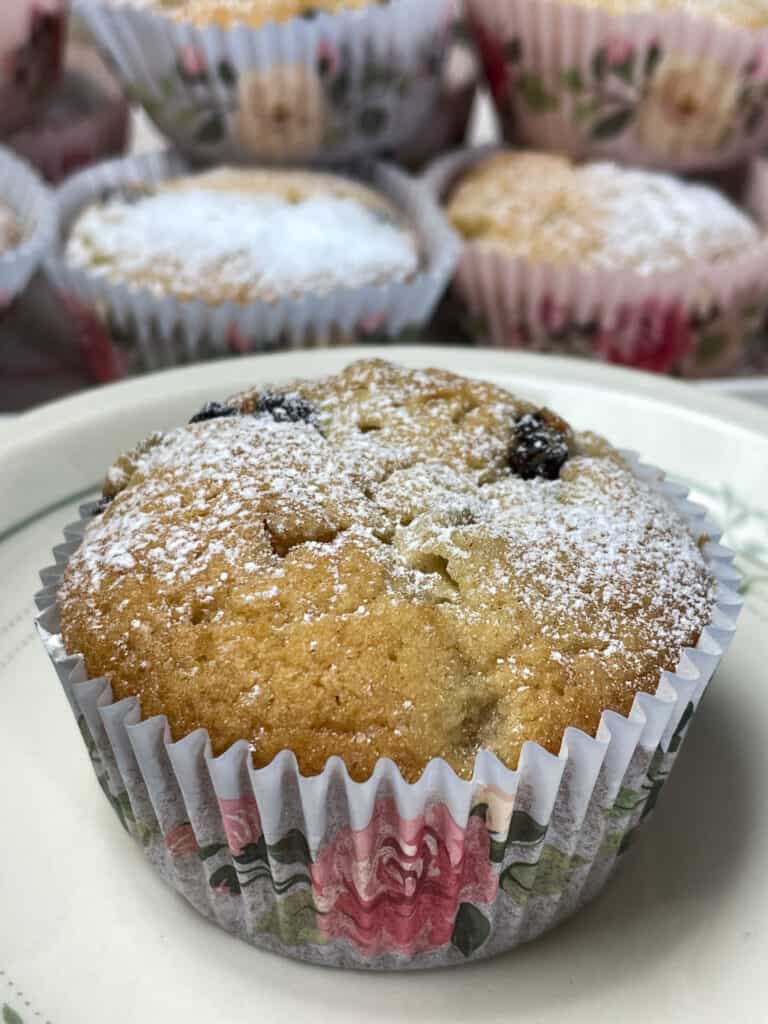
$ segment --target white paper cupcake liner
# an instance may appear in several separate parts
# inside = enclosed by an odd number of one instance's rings
[[[56,233],[57,219],[56,205],[51,194],[32,167],[5,148],[0,147],[0,200],[12,210],[20,222],[25,233],[25,237],[21,245],[0,254],[0,308],[8,304],[25,289],[31,277],[53,245]]]
[[[101,345],[106,354],[115,340],[123,371],[133,372],[282,347],[305,347],[343,341],[352,337],[390,341],[427,323],[455,268],[460,244],[437,206],[421,184],[392,166],[378,163],[359,167],[354,176],[382,192],[402,211],[420,243],[422,262],[419,272],[407,281],[334,290],[328,294],[241,305],[230,302],[216,306],[197,301],[184,303],[170,296],[160,297],[145,289],[115,283],[87,270],[67,265],[63,255],[69,228],[85,206],[126,185],[157,182],[190,170],[181,158],[173,153],[159,152],[105,163],[75,175],[57,192],[61,228],[59,243],[45,265],[50,278],[95,343],[101,331]]]
[[[768,305],[768,237],[741,256],[717,262],[694,262],[679,271],[642,275],[629,271],[529,263],[481,240],[463,243],[454,285],[470,311],[472,335],[495,346],[586,356],[654,372],[671,372],[686,376],[715,376],[726,372],[741,361],[747,341],[761,329]],[[422,179],[438,203],[446,198],[463,173],[495,151],[495,147],[480,147],[451,153],[433,163]],[[768,161],[753,160],[741,191],[740,204],[768,233]]]
[[[679,170],[708,169],[736,164],[762,152],[768,144],[768,29],[750,30],[688,13],[661,11],[620,14],[551,0],[467,0],[489,83],[508,139],[581,157],[608,157],[632,164]]]
[[[95,505],[87,505],[54,552],[55,564],[41,573],[44,589],[37,595],[38,629],[79,724],[101,787],[124,825],[162,876],[205,916],[254,945],[313,963],[384,970],[458,965],[509,950],[557,924],[600,890],[659,796],[701,697],[732,637],[741,603],[730,551],[720,545],[701,508],[683,499],[686,493],[629,454],[635,473],[667,496],[702,541],[704,557],[717,580],[716,606],[695,648],[683,650],[676,672],[663,672],[655,695],[638,694],[628,717],[605,711],[595,737],[568,728],[557,757],[530,741],[524,745],[517,770],[509,771],[492,753],[479,753],[471,781],[459,779],[444,761],[431,761],[417,784],[405,783],[392,761],[381,760],[367,783],[351,782],[341,759],[331,758],[321,776],[302,777],[292,752],[281,752],[267,768],[253,769],[248,742],[240,741],[219,757],[212,756],[207,732],[199,730],[173,743],[165,717],[143,719],[137,698],[114,702],[106,679],[88,679],[82,657],[63,650],[55,597],[68,559],[79,543]]]
[[[447,34],[456,11],[456,0],[391,0],[389,4],[329,13],[251,28],[241,24],[227,30],[174,21],[158,10],[96,0],[78,0],[76,8],[135,102],[143,106],[162,132],[188,157],[212,162],[286,160],[336,161],[392,152],[429,125],[439,103]]]

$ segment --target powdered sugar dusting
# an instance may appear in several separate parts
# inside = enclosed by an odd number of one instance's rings
[[[419,269],[417,241],[407,230],[352,198],[314,195],[292,203],[278,195],[200,189],[166,190],[131,201],[118,197],[88,208],[78,220],[67,243],[66,258],[72,266],[85,267],[116,282],[128,282],[148,288],[156,294],[200,298],[208,302],[268,300],[305,294],[324,294],[338,287],[358,288],[373,283],[405,280]]]
[[[346,751],[361,773],[386,754],[407,767],[431,756],[447,756],[460,766],[483,744],[512,758],[523,739],[533,736],[549,743],[567,723],[594,729],[595,716],[608,704],[621,709],[639,687],[656,688],[660,669],[674,667],[682,647],[694,643],[711,614],[715,589],[696,540],[664,496],[638,479],[607,444],[587,434],[572,437],[570,456],[556,481],[522,479],[508,469],[517,418],[529,408],[497,389],[436,373],[399,371],[380,363],[362,363],[324,384],[295,385],[313,411],[312,422],[277,422],[267,413],[254,414],[255,395],[240,399],[242,413],[180,428],[120,461],[118,496],[87,528],[83,543],[70,560],[60,595],[62,623],[109,652],[106,670],[119,690],[122,673],[145,679],[132,662],[156,660],[155,675],[167,674],[167,638],[190,636],[176,647],[168,686],[207,708],[227,679],[245,731],[221,739],[258,738],[260,756],[305,743],[315,759]],[[203,723],[217,742],[219,718],[183,717],[186,729]],[[307,739],[293,707],[296,686],[307,706]],[[143,699],[152,700],[151,682],[141,682]]]

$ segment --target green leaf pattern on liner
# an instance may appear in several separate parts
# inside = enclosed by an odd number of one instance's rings
[[[4,1003],[2,1007],[2,1018],[3,1024],[24,1024],[24,1019],[16,1010],[6,1003]]]
[[[312,141],[309,148],[335,149],[361,134],[372,141],[391,129],[404,105],[423,89],[438,90],[447,48],[431,39],[414,58],[401,66],[391,53],[379,56],[371,49],[361,66],[350,46],[325,39],[319,42],[315,60],[308,54],[287,65],[280,62],[262,68],[238,67],[225,56],[209,66],[205,52],[194,45],[181,46],[171,67],[150,86],[126,81],[125,89],[132,103],[142,106],[162,131],[177,141],[212,150],[234,143],[250,151],[253,147],[241,130],[242,118],[256,118],[263,137],[268,135],[263,156],[278,157],[281,139],[285,144],[284,157],[296,157],[291,140],[308,118],[320,118],[309,130]],[[252,112],[248,105],[255,92],[261,94]],[[296,78],[297,92],[283,86]],[[274,69],[277,90],[269,82]],[[249,133],[252,138],[259,138],[259,129]]]
[[[312,944],[324,944],[328,941],[317,927],[316,920],[317,912],[310,888],[293,889],[275,904],[258,922],[257,931],[272,934],[288,946],[300,946]]]
[[[640,47],[628,35],[615,37],[596,46],[585,65],[576,64],[561,68],[541,66],[536,57],[528,62],[523,40],[518,35],[507,39],[501,47],[501,56],[506,66],[507,91],[501,91],[501,107],[516,99],[527,113],[538,116],[557,112],[573,118],[585,141],[608,143],[629,133],[650,103],[658,102],[657,92],[665,87],[661,76],[666,73],[665,52],[657,40]],[[739,92],[732,123],[710,147],[714,151],[728,144],[738,128],[747,136],[753,135],[764,127],[768,102],[768,83],[761,79],[758,61],[750,61],[739,71]],[[514,110],[501,109],[502,120],[514,122]]]
[[[515,862],[507,866],[502,873],[500,882],[501,888],[517,902],[524,903],[532,896],[556,896],[566,888],[574,871],[580,866],[588,862],[582,858],[565,853],[553,844],[544,844],[537,860],[533,862]]]
[[[488,939],[491,929],[490,923],[485,915],[475,906],[469,903],[461,903],[458,909],[451,939],[451,943],[467,958],[477,951]]]

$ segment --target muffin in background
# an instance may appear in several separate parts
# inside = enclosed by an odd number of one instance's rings
[[[330,2],[320,5],[256,2],[228,4],[198,0],[192,3],[109,3],[104,0],[82,0],[79,10],[102,52],[108,57],[132,100],[143,107],[162,133],[189,158],[204,164],[263,161],[330,164],[380,154],[391,154],[429,128],[440,111],[444,67],[456,6],[455,0],[399,0],[351,4]]]
[[[736,165],[762,153],[768,144],[768,15],[764,4],[707,0],[703,3],[678,0],[469,0],[468,7],[488,79],[507,139],[581,158],[610,158],[626,164],[673,170],[708,170]]]
[[[335,290],[409,280],[420,270],[418,242],[400,211],[384,197],[364,185],[340,177],[312,172],[222,168],[121,191],[83,209],[70,228],[64,254],[66,263],[112,282],[186,302],[200,301],[215,306],[229,303],[276,302],[290,298],[325,295]]]
[[[226,29],[240,24],[256,28],[270,22],[284,22],[298,17],[310,19],[320,14],[331,14],[349,10],[359,10],[381,2],[381,0],[143,0],[138,6],[153,7],[176,20],[188,22],[200,26],[217,25]]]
[[[435,203],[416,181],[392,165],[368,164],[353,177],[285,168],[219,168],[197,175],[174,153],[153,153],[100,165],[72,177],[59,192],[61,229],[58,247],[46,265],[55,286],[88,332],[100,333],[106,348],[113,342],[125,373],[278,347],[323,345],[361,337],[387,340],[410,334],[428,321],[455,268],[459,243]]]
[[[0,25],[0,137],[25,126],[34,116],[40,102],[46,99],[57,84],[62,67],[66,34],[66,0],[11,0],[4,4]]]
[[[738,207],[712,186],[681,181],[666,174],[601,162],[578,164],[565,157],[546,153],[501,151],[491,155],[469,150],[437,162],[429,176],[436,194],[442,194],[449,220],[465,242],[455,283],[473,315],[473,332],[498,345],[585,355],[653,371],[705,375],[720,374],[738,363],[747,340],[757,330],[768,303],[768,291],[763,270],[768,245],[765,238],[766,167],[759,161],[752,166]]]
[[[732,634],[737,606],[729,553],[714,542],[701,514],[654,472],[548,411],[494,386],[437,370],[409,370],[369,360],[321,381],[297,380],[206,403],[184,427],[147,438],[108,470],[101,501],[87,505],[45,576],[40,627],[105,791],[121,820],[172,886],[217,923],[256,945],[315,963],[382,970],[457,965],[508,950],[552,926],[598,892],[659,796],[699,700]]]

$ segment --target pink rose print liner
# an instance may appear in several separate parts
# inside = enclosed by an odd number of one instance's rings
[[[597,156],[615,158],[625,163],[679,171],[702,170],[735,165],[759,154],[768,143],[767,89],[768,29],[751,29],[721,23],[693,11],[644,11],[619,14],[553,0],[468,0],[469,15],[491,91],[508,140],[579,157]]]
[[[287,22],[248,30],[244,25],[220,31],[170,21],[159,11],[148,11],[127,3],[111,8],[98,0],[83,0],[79,9],[132,101],[143,106],[165,135],[190,157],[202,149],[207,157],[227,160],[248,157],[266,159],[355,158],[394,151],[430,121],[440,102],[443,69],[456,8],[453,0],[398,0],[395,4],[377,4],[365,12],[311,12]],[[136,53],[152,51],[148,61],[137,62]],[[158,35],[166,41],[162,47],[157,46]]]

